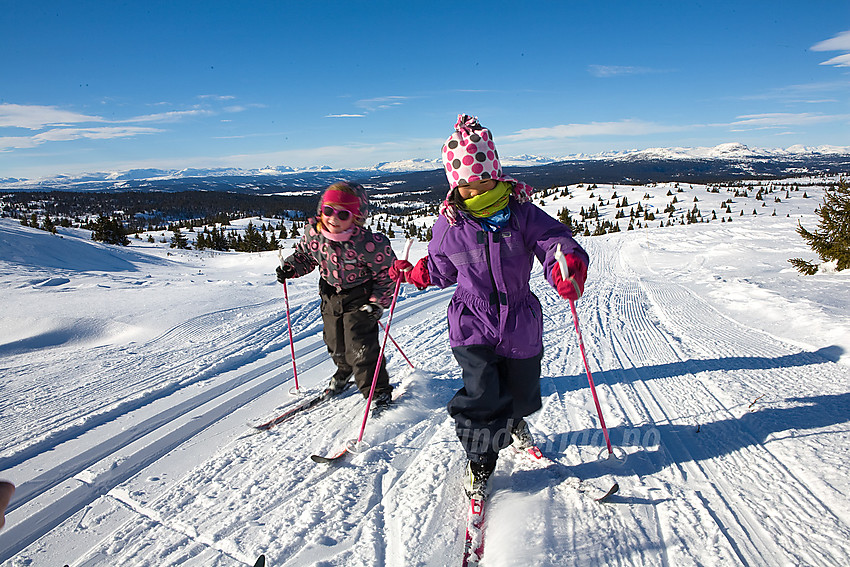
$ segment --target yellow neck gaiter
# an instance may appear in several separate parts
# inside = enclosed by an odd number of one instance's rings
[[[478,218],[488,217],[505,208],[508,204],[509,198],[512,191],[512,185],[506,182],[499,182],[493,189],[465,200],[462,203],[469,213]]]

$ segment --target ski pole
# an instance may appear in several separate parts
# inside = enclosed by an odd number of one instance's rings
[[[592,394],[609,454],[609,456],[613,456],[613,451],[608,432],[604,419],[596,391],[595,385],[589,367],[586,356],[585,349],[579,325],[577,312],[574,300],[569,300],[573,316],[575,328],[578,336],[580,349]]]
[[[287,324],[290,342],[291,356],[296,394],[300,391],[296,366],[293,335],[290,317],[290,309],[287,284],[285,279],[283,283],[284,290],[286,314]],[[282,252],[279,249],[279,258],[281,266],[283,266]]]
[[[393,337],[389,336],[390,341],[393,343],[400,353],[410,366],[412,368],[416,368],[413,364],[405,354],[400,347]],[[378,320],[378,322],[382,329],[388,334],[386,328],[382,322]]]
[[[383,340],[372,381],[371,387],[357,442],[358,445],[362,440],[368,418],[371,405],[379,373],[383,360],[383,356],[392,320],[394,308],[396,304],[400,289],[401,281],[399,280],[396,284],[385,330],[384,340]],[[413,239],[407,239],[403,254],[403,259],[407,260]]]
[[[597,395],[595,386],[586,356],[585,347],[580,329],[578,316],[574,300],[570,299],[569,301],[573,317],[575,330],[576,330],[579,342],[580,350],[591,390],[596,409],[609,453],[609,457],[613,456],[613,451],[608,432]],[[562,277],[566,281],[569,277],[568,270],[565,259],[559,243],[555,253],[555,258],[559,265]]]

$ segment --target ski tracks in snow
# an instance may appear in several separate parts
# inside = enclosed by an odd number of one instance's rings
[[[795,470],[795,461],[774,448],[771,435],[790,429],[821,429],[840,445],[847,435],[833,427],[847,420],[846,401],[844,413],[830,416],[831,409],[846,399],[847,368],[723,316],[689,290],[663,277],[641,276],[627,264],[636,259],[613,246],[591,250],[599,273],[580,304],[584,335],[593,337],[591,366],[603,370],[593,376],[605,395],[605,409],[614,442],[633,452],[624,465],[621,495],[614,500],[634,505],[621,507],[620,521],[634,513],[632,533],[646,535],[645,545],[616,545],[612,548],[650,551],[638,563],[665,565],[720,563],[752,565],[775,564],[843,565],[849,558],[846,494],[836,489],[815,492],[808,477]],[[800,400],[824,405],[807,413],[793,410]],[[600,556],[598,563],[624,563],[625,557]],[[832,449],[832,462],[840,461],[840,449]],[[615,539],[623,536],[622,528],[608,534]],[[790,422],[779,417],[786,411]],[[640,274],[652,274],[644,267]],[[809,454],[807,462],[818,459]],[[814,450],[828,449],[820,444]]]
[[[357,433],[365,405],[359,393],[347,394],[264,433],[233,441],[150,502],[137,502],[136,509],[157,510],[157,517],[170,520],[151,523],[149,514],[132,516],[103,539],[124,562],[140,565],[174,564],[186,553],[200,554],[192,561],[247,561],[253,551],[265,553],[272,565],[417,565],[428,552],[434,557],[433,565],[444,564],[443,546],[455,540],[445,533],[446,504],[458,501],[453,498],[434,498],[432,490],[458,490],[461,455],[443,407],[445,398],[456,386],[450,377],[445,378],[422,370],[411,372],[398,356],[390,366],[391,376],[401,377],[400,402],[367,424],[366,449],[332,466],[316,465],[306,458],[311,452],[334,450]],[[444,307],[450,293],[430,294],[407,313],[402,303],[395,315],[397,339],[414,353],[418,341],[427,346],[443,331],[430,320],[420,320],[422,303]],[[88,555],[93,564],[106,555],[98,547]],[[435,353],[434,359],[446,365],[445,353]],[[219,542],[198,550],[199,541]],[[194,536],[181,527],[194,523]],[[433,531],[423,532],[421,522],[432,525]],[[143,540],[133,536],[143,531],[148,534]],[[305,368],[305,378],[318,370]],[[320,373],[324,385],[329,368]],[[445,458],[455,452],[456,459]]]
[[[262,434],[244,437],[245,421],[279,413],[291,373],[281,302],[257,305],[235,320],[234,313],[212,313],[160,337],[161,348],[137,353],[148,361],[157,353],[161,374],[145,384],[150,398],[136,402],[116,394],[110,407],[75,428],[64,426],[24,452],[5,457],[14,467],[44,468],[20,487],[17,507],[0,546],[0,562],[33,543],[5,567],[27,559],[75,557],[75,565],[250,565],[261,551],[272,565],[436,566],[454,562],[462,547],[464,457],[444,405],[462,382],[448,344],[444,308],[453,290],[412,291],[406,287],[397,306],[390,332],[418,368],[412,372],[387,343],[391,379],[400,383],[398,404],[366,424],[366,449],[333,466],[315,465],[306,458],[312,452],[332,452],[357,435],[365,404],[355,390]],[[668,274],[652,272],[633,242],[623,238],[585,239],[593,261],[586,294],[577,304],[591,368],[614,445],[625,459],[620,465],[608,461],[567,305],[536,272],[531,284],[544,306],[543,409],[529,419],[539,444],[553,461],[549,466],[505,453],[493,477],[494,494],[488,507],[486,565],[845,565],[850,557],[844,448],[847,444],[847,368],[722,315]],[[299,376],[307,387],[321,388],[331,372],[314,304],[293,311]],[[210,343],[225,360],[197,350],[217,321],[235,334]],[[603,506],[588,498],[615,479],[622,492]],[[89,439],[87,459],[63,448]],[[64,455],[59,465],[44,466],[43,452]],[[820,460],[823,470],[802,471],[799,464]]]

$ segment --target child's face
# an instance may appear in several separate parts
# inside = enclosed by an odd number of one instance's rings
[[[458,186],[458,192],[461,198],[465,200],[484,193],[491,190],[496,187],[497,181],[493,179],[488,180],[480,180],[467,184]]]
[[[350,229],[354,222],[354,216],[348,211],[340,207],[335,207],[327,205],[323,207],[322,214],[322,223],[330,233],[338,234]],[[341,211],[346,218],[345,220],[341,220],[338,215]],[[332,213],[330,215],[326,214],[328,212]]]

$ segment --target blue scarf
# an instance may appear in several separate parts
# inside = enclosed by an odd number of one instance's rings
[[[479,218],[477,219],[484,229],[490,232],[497,232],[507,225],[511,216],[511,212],[509,207],[506,207],[488,217]]]

